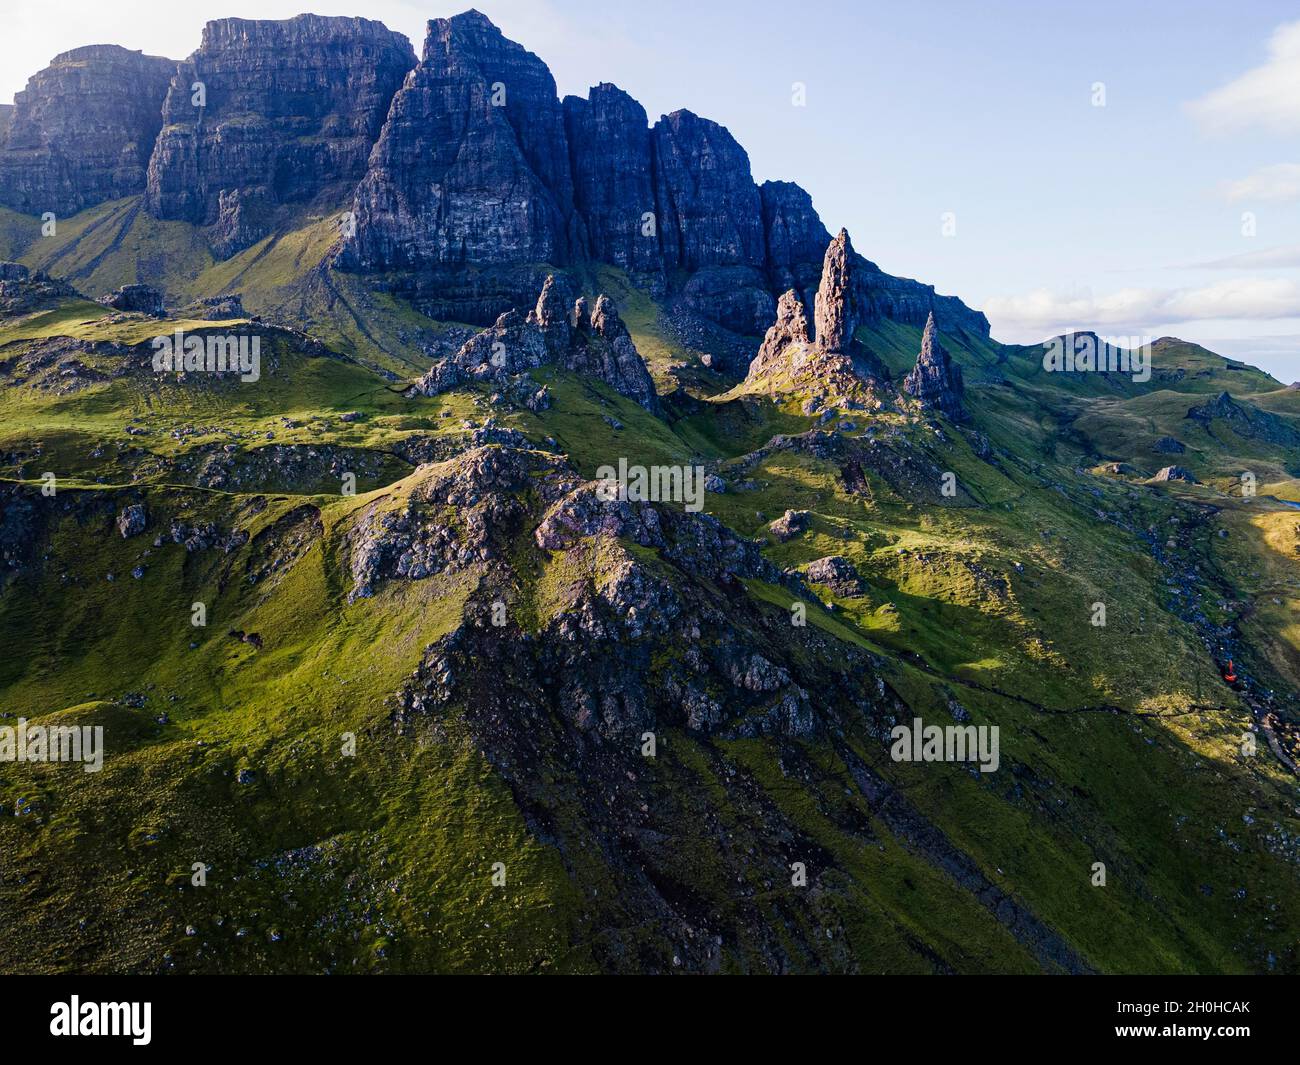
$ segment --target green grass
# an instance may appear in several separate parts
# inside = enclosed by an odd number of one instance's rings
[[[837,463],[788,448],[745,461],[774,436],[812,428],[791,395],[716,399],[724,384],[672,337],[658,304],[616,270],[580,278],[584,291],[612,295],[669,402],[662,420],[600,384],[546,368],[532,374],[553,396],[541,413],[492,406],[486,387],[406,399],[400,385],[428,364],[420,346],[447,328],[359,278],[320,270],[336,232],[333,214],[286,216],[274,235],[225,262],[215,262],[192,227],[149,220],[131,199],[85,212],[42,239],[22,217],[0,213],[0,250],[75,281],[88,296],[129,281],[163,278],[176,307],[195,297],[240,292],[247,311],[311,328],[334,353],[310,357],[290,334],[268,332],[258,385],[119,374],[121,352],[77,350],[76,360],[109,379],[64,392],[31,380],[0,389],[0,487],[32,505],[31,562],[0,586],[0,710],[14,717],[104,725],[110,754],[100,775],[65,766],[0,765],[0,809],[36,812],[1,818],[0,971],[575,971],[668,967],[687,933],[644,901],[655,890],[691,915],[697,943],[726,929],[720,971],[795,967],[877,972],[1037,971],[1039,960],[860,792],[848,763],[865,762],[997,886],[1055,929],[1100,972],[1238,972],[1297,969],[1296,783],[1269,754],[1240,755],[1250,713],[1223,684],[1149,546],[1173,537],[1197,579],[1197,607],[1215,624],[1236,623],[1262,685],[1300,691],[1300,512],[1263,497],[1300,500],[1290,455],[1184,415],[1219,390],[1297,423],[1300,400],[1265,376],[1181,342],[1157,343],[1153,381],[1042,373],[1039,350],[962,335],[942,338],[965,372],[972,426],[935,433],[908,410],[852,415],[920,468],[954,472],[961,495],[938,505],[891,489],[886,465],[863,470],[868,494],[850,494]],[[858,570],[863,594],[842,596],[821,585],[806,596],[808,638],[861,665],[864,694],[883,686],[900,713],[946,724],[950,699],[1001,733],[1001,771],[890,761],[881,702],[839,710],[834,728],[805,739],[722,739],[660,724],[661,756],[627,762],[614,741],[542,718],[508,722],[537,746],[521,765],[502,757],[463,701],[396,727],[394,698],[414,671],[488,593],[506,596],[521,632],[540,642],[625,569],[716,610],[714,631],[629,643],[612,669],[643,673],[654,690],[731,624],[767,656],[808,667],[817,644],[789,638],[793,590],[755,579],[738,596],[688,574],[671,554],[595,536],[563,552],[541,552],[531,536],[544,503],[531,488],[516,500],[528,515],[492,533],[510,540],[502,558],[416,581],[381,581],[373,596],[350,603],[352,554],[363,515],[401,512],[436,469],[414,470],[394,452],[422,437],[456,446],[488,418],[558,446],[586,478],[602,465],[716,463],[733,488],[705,497],[708,513],[761,547],[778,570],[841,554]],[[137,345],[172,329],[240,331],[256,323],[121,317],[81,300],[0,324],[0,361],[7,375],[52,338]],[[897,377],[914,363],[920,330],[876,321],[856,336]],[[248,532],[247,545],[189,553],[165,535],[172,519]],[[230,445],[233,481],[197,490],[199,464]],[[1193,468],[1205,486],[1149,486],[1143,477],[1171,461]],[[150,529],[123,541],[113,519],[133,499],[148,504]],[[809,529],[782,544],[766,528],[788,508],[811,511]],[[648,809],[610,826],[620,788],[646,784]],[[333,461],[366,467],[356,497],[340,496]],[[556,673],[598,640],[587,631],[555,653]],[[1260,499],[1228,494],[1241,469],[1257,472]],[[1167,433],[1187,443],[1185,456],[1155,456],[1149,443]],[[788,883],[794,860],[807,863],[815,891]],[[190,886],[193,862],[210,865],[208,887]],[[39,494],[44,470],[60,476],[55,499]],[[619,863],[635,852],[650,889]],[[1093,862],[1107,864],[1107,887],[1089,884]],[[507,863],[507,887],[490,884],[495,861]],[[284,449],[316,463],[281,469]],[[207,608],[206,627],[189,624],[194,602]],[[1137,467],[1130,477],[1105,472],[1117,460]],[[258,633],[260,649],[227,633]]]

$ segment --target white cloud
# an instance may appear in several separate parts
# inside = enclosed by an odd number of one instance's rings
[[[1104,328],[1146,334],[1173,323],[1214,320],[1275,320],[1300,316],[1300,281],[1285,279],[1235,278],[1196,288],[1163,289],[1129,288],[1096,297],[1090,292],[1063,294],[1041,289],[1024,294],[989,299],[983,307],[996,334],[1040,337],[1074,330]]]
[[[1244,178],[1225,183],[1222,190],[1229,201],[1235,202],[1244,200],[1282,202],[1300,199],[1300,164],[1290,163],[1281,163],[1262,168]]]
[[[1243,270],[1300,267],[1300,245],[1286,245],[1232,255],[1217,259],[1183,264],[1176,269],[1226,269]]]
[[[1260,128],[1285,134],[1300,132],[1300,21],[1279,26],[1270,38],[1267,58],[1264,63],[1188,105],[1191,113],[1207,132],[1220,133],[1249,128]]]

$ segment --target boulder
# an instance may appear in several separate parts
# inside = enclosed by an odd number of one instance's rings
[[[148,517],[146,509],[143,504],[129,504],[121,510],[117,519],[117,527],[120,534],[124,539],[132,537],[143,532],[148,525]]]
[[[98,302],[119,311],[144,314],[159,317],[165,314],[163,293],[153,286],[142,284],[124,285],[112,293],[100,298]]]
[[[804,531],[809,527],[811,519],[811,512],[804,510],[797,510],[787,509],[781,517],[776,519],[769,524],[769,530],[776,539],[781,542],[786,542]]]
[[[864,587],[863,583],[851,561],[844,556],[834,555],[817,559],[803,567],[803,574],[808,581],[829,587],[834,594],[844,597],[860,596]]]

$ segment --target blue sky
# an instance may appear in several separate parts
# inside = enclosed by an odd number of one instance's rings
[[[477,6],[551,65],[561,93],[581,93],[598,81],[614,81],[640,100],[653,118],[683,106],[726,124],[749,152],[756,178],[794,179],[810,191],[828,229],[847,226],[858,249],[889,271],[921,279],[988,312],[998,339],[1030,342],[1067,329],[1087,327],[1112,335],[1178,335],[1264,367],[1287,382],[1300,379],[1300,5],[1278,3],[946,2],[658,2],[652,5],[603,0],[478,0]],[[455,13],[462,8],[401,0],[171,3],[160,0],[10,0],[0,52],[0,98],[6,99],[49,56],[77,45],[109,41],[179,58],[196,48],[202,23],[217,16],[285,17],[303,10],[374,17],[420,41],[425,19]],[[806,107],[792,103],[794,83],[805,85]],[[942,235],[947,212],[956,220],[953,236]]]

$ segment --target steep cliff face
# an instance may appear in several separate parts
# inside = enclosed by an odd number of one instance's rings
[[[525,161],[547,190],[555,206],[561,255],[581,255],[585,246],[573,205],[573,183],[565,134],[563,110],[557,96],[556,85],[548,67],[539,57],[513,41],[508,40],[487,17],[474,10],[451,19],[434,21],[426,53],[429,60],[429,46],[435,44],[434,59],[449,61],[454,53],[473,65],[491,89],[490,104],[504,116],[516,137]]]
[[[563,263],[586,246],[575,211],[563,115],[549,71],[538,57],[505,38],[483,15],[473,12],[430,22],[422,60],[398,93],[355,198],[356,231],[345,243],[338,260],[343,266],[378,269],[474,264]]]
[[[656,183],[665,267],[697,270],[704,267],[741,265],[759,268],[766,263],[760,197],[752,178],[747,154],[724,127],[684,110],[662,117],[653,128],[656,171]]]
[[[303,15],[280,21],[221,19],[206,25],[199,49],[182,64],[102,45],[69,52],[36,76],[13,110],[0,107],[0,204],[31,212],[69,213],[107,199],[145,191],[145,208],[157,217],[199,224],[215,254],[225,258],[259,241],[285,219],[284,205],[316,202],[324,209],[351,202],[352,216],[330,263],[348,271],[401,273],[384,283],[435,317],[490,323],[503,311],[529,304],[550,271],[606,262],[627,270],[668,301],[673,320],[747,356],[776,314],[776,295],[792,288],[811,310],[829,235],[805,190],[789,182],[754,183],[747,153],[724,126],[682,109],[650,124],[640,103],[610,83],[560,101],[547,65],[475,11],[430,21],[419,64],[405,38],[368,19]],[[884,317],[921,325],[932,310],[943,328],[988,332],[984,317],[916,282],[894,278],[854,252],[846,260],[858,322]]]
[[[177,68],[163,105],[163,125],[149,163],[147,205],[155,216],[217,226],[218,249],[229,253],[261,237],[270,208],[277,204],[310,200],[328,186],[346,189],[362,177],[372,145],[378,138],[394,93],[416,60],[406,38],[369,19],[304,15],[281,21],[223,19],[207,23],[199,50]]]
[[[784,181],[767,181],[759,188],[766,245],[767,267],[773,287],[779,290],[795,289],[803,300],[810,303],[820,277],[824,251],[831,238],[814,207],[810,195],[797,184]]]
[[[745,336],[761,335],[775,314],[775,295],[793,287],[808,304],[819,280],[828,234],[804,189],[789,182],[754,183],[747,153],[724,126],[684,110],[662,117],[651,127],[642,106],[616,86],[602,82],[583,97],[557,101],[552,77],[542,60],[508,39],[482,14],[474,11],[430,22],[422,60],[398,93],[354,201],[355,232],[346,238],[333,261],[345,270],[422,270],[419,286],[431,290],[421,305],[480,322],[527,301],[536,290],[537,265],[574,266],[586,261],[608,262],[649,278],[657,290],[680,296],[683,309]],[[987,333],[987,323],[955,300],[946,304],[927,286],[891,277],[857,255],[854,269],[862,317],[895,317],[920,324],[931,309],[941,309],[947,325]]]
[[[161,123],[160,107],[177,62],[110,45],[94,45],[63,53],[30,79],[25,90],[17,93],[7,119],[0,114],[0,204],[28,214],[71,214],[98,203],[138,193],[144,188],[148,158]]]
[[[765,273],[767,261],[761,198],[751,174],[748,156],[725,127],[685,110],[661,118],[652,130],[656,188],[664,268],[690,271],[691,276],[682,289],[689,310],[740,334],[758,334],[771,319],[774,303]]]
[[[922,327],[932,313],[944,331],[966,330],[976,335],[989,336],[989,322],[984,314],[968,307],[957,297],[938,295],[933,286],[913,280],[894,276],[883,271],[875,264],[858,255],[858,267],[855,273],[855,289],[857,305],[863,320],[888,319]]]
[[[657,202],[653,180],[652,143],[646,112],[633,98],[612,84],[603,83],[592,88],[587,99],[570,95],[563,100],[566,132],[574,180],[576,206],[585,220],[591,257],[636,272],[662,271],[663,265],[658,229]]]

